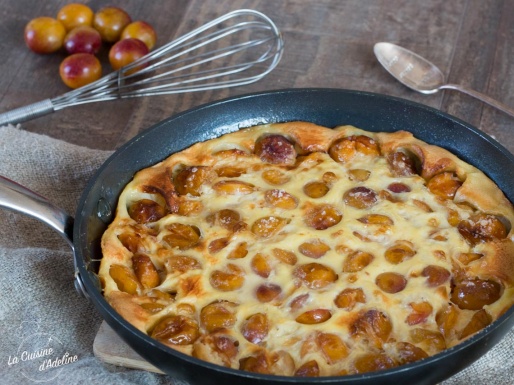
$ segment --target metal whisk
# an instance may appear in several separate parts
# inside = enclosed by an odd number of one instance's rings
[[[283,49],[283,41],[279,31],[275,25],[265,14],[252,10],[236,10],[214,20],[153,51],[132,63],[103,77],[99,80],[54,98],[41,101],[0,114],[0,125],[24,122],[68,107],[87,103],[134,97],[209,90],[244,85],[261,79],[274,69],[280,60]]]

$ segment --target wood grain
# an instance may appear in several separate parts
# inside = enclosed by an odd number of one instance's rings
[[[103,321],[94,339],[93,348],[94,355],[103,362],[114,365],[128,368],[144,370],[155,373],[164,374],[160,370],[146,361],[123,341],[105,321]]]
[[[514,137],[511,133],[514,119],[465,95],[452,91],[447,91],[428,96],[411,91],[394,80],[377,62],[371,49],[377,41],[390,41],[414,50],[439,66],[449,81],[462,84],[490,95],[514,107],[514,50],[511,43],[514,39],[514,2],[510,0],[345,0],[322,0],[318,1],[300,0],[274,1],[267,0],[199,1],[178,0],[164,1],[114,0],[108,3],[122,7],[135,19],[149,21],[159,34],[158,45],[163,44],[228,11],[241,8],[253,8],[270,16],[282,31],[285,42],[285,53],[279,66],[267,77],[257,83],[233,89],[143,98],[90,104],[70,108],[24,124],[26,130],[41,133],[73,143],[99,149],[115,149],[143,130],[171,115],[211,101],[252,92],[291,87],[333,87],[377,92],[409,99],[440,109],[476,126],[496,138],[510,151],[514,153]],[[0,0],[2,14],[0,49],[4,54],[0,66],[0,112],[61,94],[68,91],[58,77],[58,66],[66,54],[38,55],[29,51],[23,42],[23,28],[30,19],[41,15],[54,16],[66,1]],[[100,54],[106,74],[109,70],[106,47]],[[83,1],[96,10],[105,5],[101,0]]]

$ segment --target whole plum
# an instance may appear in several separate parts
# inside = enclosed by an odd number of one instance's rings
[[[80,26],[71,30],[66,36],[64,40],[64,44],[66,51],[70,54],[78,53],[82,53],[97,54],[101,47],[102,42],[101,37],[99,32],[93,28],[88,26]]]
[[[75,28],[79,26],[90,26],[92,25],[94,13],[91,8],[86,5],[77,3],[71,3],[64,6],[58,11],[57,18],[65,27],[68,32]]]
[[[126,65],[127,65],[144,56],[149,52],[148,48],[145,43],[138,39],[131,38],[125,39],[119,41],[112,46],[109,53],[109,60],[111,65],[114,70],[117,70]],[[135,69],[136,71],[139,69]]]
[[[117,7],[105,7],[96,12],[93,19],[93,27],[99,32],[104,42],[113,43],[119,40],[123,29],[132,21],[130,16],[123,10]]]
[[[66,33],[66,29],[62,23],[56,19],[49,17],[39,17],[31,20],[26,26],[24,32],[24,38],[27,46],[33,51],[40,54],[46,54],[55,52],[62,47]]]
[[[102,71],[101,63],[94,55],[86,53],[77,53],[69,56],[64,59],[59,67],[59,71],[62,81],[69,87],[73,89],[81,87],[99,79],[101,77]]]

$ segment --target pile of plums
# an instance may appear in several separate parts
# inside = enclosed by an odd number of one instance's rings
[[[50,17],[39,17],[31,20],[25,27],[24,36],[27,46],[33,51],[40,54],[47,54],[56,52],[64,48],[69,55],[63,60],[59,68],[60,77],[67,86],[74,89],[83,86],[99,79],[102,74],[102,66],[97,56],[103,43],[111,45],[109,51],[109,61],[112,68],[117,70],[126,65],[147,54],[155,45],[157,37],[155,31],[151,25],[143,21],[133,21],[127,12],[120,8],[111,6],[102,8],[96,12],[86,5],[77,3],[73,3],[63,6],[58,12],[56,18]]]

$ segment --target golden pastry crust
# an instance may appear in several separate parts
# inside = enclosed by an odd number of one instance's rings
[[[459,343],[501,316],[514,302],[514,208],[499,189],[485,174],[442,148],[422,142],[408,132],[372,133],[348,125],[330,129],[304,121],[251,127],[195,145],[137,173],[121,194],[115,218],[102,238],[103,257],[99,272],[106,298],[121,315],[140,330],[179,351],[224,366],[255,372],[283,375],[310,376],[342,375],[384,369],[422,359]]]

